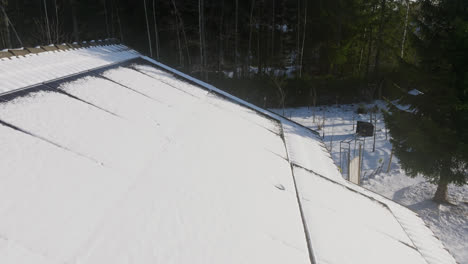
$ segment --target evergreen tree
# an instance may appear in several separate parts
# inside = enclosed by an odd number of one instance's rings
[[[430,182],[439,185],[433,199],[438,202],[447,202],[447,186],[451,183],[462,185],[467,184],[468,174],[468,44],[468,2],[464,0],[449,0],[435,1],[425,0],[420,2],[419,15],[416,19],[417,29],[414,34],[413,40],[420,57],[419,61],[413,69],[413,74],[419,79],[415,82],[423,93],[419,95],[406,95],[400,100],[400,104],[411,106],[406,110],[401,110],[390,104],[390,112],[386,113],[385,119],[392,136],[392,141],[396,155],[407,174],[414,177],[419,173],[423,174]]]

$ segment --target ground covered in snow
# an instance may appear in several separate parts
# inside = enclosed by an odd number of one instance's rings
[[[464,264],[468,263],[468,186],[449,186],[450,200],[454,205],[436,204],[431,199],[437,187],[426,181],[424,177],[409,178],[400,167],[398,159],[394,155],[389,167],[392,146],[389,141],[390,135],[386,134],[386,130],[382,114],[378,110],[376,115],[377,123],[375,142],[375,151],[373,151],[374,142],[373,137],[366,138],[361,141],[364,148],[363,152],[362,173],[362,186],[406,206],[419,214],[435,235],[439,237],[447,248],[454,256],[459,263]],[[338,167],[342,170],[344,177],[347,177],[346,152],[350,152],[351,160],[359,151],[359,141],[354,141],[355,122],[359,120],[369,122],[371,114],[356,114],[357,107],[369,109],[375,106],[381,108],[385,107],[384,103],[378,101],[373,104],[325,106],[313,108],[298,108],[274,111],[319,132]],[[349,145],[344,142],[350,141]]]

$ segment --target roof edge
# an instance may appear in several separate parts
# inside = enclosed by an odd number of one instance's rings
[[[147,56],[141,56],[141,58],[166,70],[188,81],[196,84],[205,88],[212,92],[214,92],[228,99],[236,102],[244,106],[263,114],[281,122],[289,122],[294,124],[313,133],[318,140],[322,141],[320,134],[316,131],[307,127],[287,118],[267,109],[262,108],[246,101],[230,94],[212,85],[188,75],[155,60]]]
[[[63,51],[73,49],[94,47],[95,46],[106,46],[111,45],[120,44],[120,40],[113,38],[108,38],[103,40],[99,39],[100,40],[92,40],[88,42],[87,41],[68,43],[55,44],[45,45],[40,45],[32,47],[25,47],[6,49],[0,51],[0,59],[4,58],[8,58],[28,55],[29,54],[35,54],[44,52],[49,51]]]
[[[57,49],[34,54],[30,53],[24,55],[12,56],[8,58],[0,58],[0,61],[6,63],[3,68],[13,66],[9,69],[0,73],[0,97],[20,91],[27,90],[35,87],[44,83],[65,79],[81,74],[119,64],[139,57],[142,55],[127,46],[120,44],[113,44],[110,42],[97,41],[91,46],[76,48],[70,47],[64,50]],[[58,55],[58,53],[69,54],[66,63],[56,61],[46,66],[52,66],[46,69],[38,69],[39,66],[38,61],[40,56],[51,58]],[[71,67],[75,58],[74,56],[85,59],[87,63],[85,66],[75,67]],[[51,67],[60,67],[60,73],[56,74],[51,71]],[[24,61],[24,67],[17,65]],[[118,56],[112,56],[118,53]],[[89,52],[92,56],[87,55]]]

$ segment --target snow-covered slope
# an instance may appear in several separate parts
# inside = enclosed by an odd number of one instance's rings
[[[60,89],[89,103],[55,92],[37,92],[1,105],[0,119],[35,136],[31,136],[2,125],[1,191],[0,212],[0,233],[4,236],[6,245],[12,240],[29,254],[45,256],[47,263],[68,263],[74,261],[81,263],[237,263],[247,261],[262,263],[308,263],[307,250],[289,166],[277,123],[241,107],[228,103],[216,96],[200,89],[190,93],[184,90],[194,89],[176,80],[172,83],[155,82],[152,78],[131,69],[115,69],[104,73],[110,80],[126,79],[132,82],[128,88],[102,78],[88,77],[61,85]],[[10,246],[0,248],[0,260],[9,258]],[[18,263],[18,259],[13,259],[2,263]]]
[[[51,51],[34,54],[30,54],[16,58],[6,58],[0,59],[0,93],[4,93],[42,83],[48,81],[79,73],[86,72],[99,67],[107,66],[130,59],[138,57],[138,53],[123,45],[111,45],[107,46],[94,46],[86,48],[73,49],[64,51],[62,50]]]
[[[362,186],[381,195],[376,194],[352,184],[347,185],[387,205],[415,243],[422,253],[429,259],[433,259],[433,263],[441,263],[441,260],[437,260],[438,250],[428,250],[436,239],[423,225],[421,218],[453,255],[460,264],[468,264],[468,186],[449,186],[449,194],[452,205],[438,204],[432,201],[436,186],[429,183],[421,176],[411,178],[400,168],[398,158],[394,156],[389,167],[392,146],[390,142],[390,133],[386,136],[383,118],[378,112],[375,153],[373,150],[373,138],[367,138],[363,152],[363,161],[362,165],[363,177]],[[286,115],[296,121],[313,129],[317,129],[318,124],[322,125],[322,119],[326,119],[324,130],[319,131],[325,135],[324,142],[328,149],[332,151],[332,156],[336,164],[343,167],[346,179],[347,169],[344,155],[340,160],[340,141],[354,138],[355,128],[353,124],[356,120],[369,121],[369,114],[356,114],[357,107],[372,109],[376,104],[380,107],[385,107],[384,102],[376,101],[375,103],[366,105],[352,105],[322,106],[315,108],[297,108],[285,110]],[[382,195],[398,203],[391,202],[387,199],[383,199]],[[351,146],[351,154],[353,156],[354,142]],[[417,244],[416,241],[425,242],[426,245]],[[403,205],[408,206],[414,213],[408,210]],[[344,153],[349,148],[345,145]],[[278,113],[284,110],[277,110]]]
[[[344,181],[319,138],[311,131],[275,114],[242,101],[215,88],[144,57],[136,59],[137,53],[129,50],[118,52],[117,46],[109,46],[104,50],[95,46],[95,53],[86,50],[51,53],[44,53],[44,67],[31,63],[30,56],[11,59],[17,67],[0,72],[2,89],[0,110],[0,263],[80,263],[84,264],[113,263],[382,263],[454,263],[437,239],[420,239],[408,232],[422,233],[433,238],[432,233],[421,226],[402,226],[409,217],[401,217],[363,190],[352,188]],[[441,262],[436,262],[423,250],[432,250]],[[356,226],[348,227],[342,218],[352,219]],[[372,215],[375,221],[365,221],[364,214]],[[366,245],[366,252],[359,251],[357,245]],[[18,69],[25,63],[25,74]],[[76,65],[69,58],[77,59]],[[115,59],[111,51],[115,48]]]

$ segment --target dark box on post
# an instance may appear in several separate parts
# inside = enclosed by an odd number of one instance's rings
[[[373,136],[374,130],[374,126],[372,123],[361,121],[357,121],[357,125],[356,132],[357,134],[363,137],[368,137]]]

